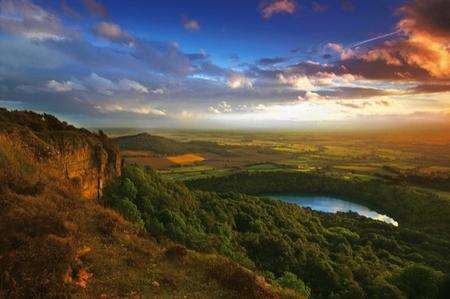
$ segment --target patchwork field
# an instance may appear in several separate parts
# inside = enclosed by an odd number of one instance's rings
[[[450,133],[435,131],[414,131],[406,130],[402,132],[354,132],[342,133],[312,132],[212,131],[163,131],[151,132],[160,136],[157,142],[176,143],[178,148],[186,150],[176,155],[156,153],[150,151],[134,150],[124,150],[123,155],[126,162],[150,166],[161,171],[164,176],[179,180],[187,180],[193,178],[224,175],[241,171],[289,171],[329,173],[349,177],[357,177],[367,179],[406,180],[415,184],[432,185],[433,180],[445,189],[450,189],[448,182],[450,174]],[[195,145],[196,152],[188,151]]]
[[[199,155],[193,154],[182,154],[184,155],[168,156],[166,159],[175,164],[185,165],[186,164],[191,164],[203,161],[205,160],[205,158]]]

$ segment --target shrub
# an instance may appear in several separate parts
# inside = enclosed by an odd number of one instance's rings
[[[281,287],[295,290],[296,292],[306,297],[310,296],[311,292],[310,288],[300,279],[294,274],[290,272],[285,272],[284,275],[277,279],[276,281]]]

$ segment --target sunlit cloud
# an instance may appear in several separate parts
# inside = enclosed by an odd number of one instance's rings
[[[122,43],[129,46],[134,46],[135,41],[132,35],[122,29],[118,24],[107,22],[102,22],[95,25],[93,29],[94,34],[98,36],[113,42]]]
[[[200,24],[197,20],[188,18],[189,17],[183,16],[182,19],[182,23],[185,29],[189,31],[196,31],[200,30]]]
[[[248,78],[242,75],[241,75],[234,74],[230,76],[227,83],[228,87],[232,89],[245,88],[253,88],[253,84],[251,80]]]
[[[397,27],[406,37],[405,39],[398,39],[387,41],[381,45],[377,46],[362,54],[361,58],[367,61],[385,61],[387,64],[397,66],[408,65],[426,70],[431,76],[438,78],[450,78],[450,52],[448,46],[448,41],[450,37],[448,22],[448,12],[450,9],[450,5],[448,1],[434,0],[428,1],[420,0],[416,0],[407,3],[399,10],[402,15],[402,19],[398,22]],[[358,57],[359,54],[353,51],[351,55],[347,55],[344,59]]]
[[[271,0],[273,1],[263,3],[262,7],[261,12],[262,17],[267,19],[268,18],[272,17],[273,15],[283,13],[292,14],[296,11],[297,7],[297,3],[293,0]]]
[[[121,79],[118,83],[118,87],[123,90],[128,91],[134,91],[139,93],[148,94],[149,92],[148,88],[144,86],[138,82],[132,80],[126,79]]]
[[[67,81],[59,82],[55,80],[51,80],[47,83],[47,87],[51,90],[55,91],[56,92],[66,92],[74,90],[85,90],[85,88],[82,84],[75,82],[71,81]]]
[[[126,112],[138,114],[149,115],[162,116],[166,116],[166,112],[162,110],[156,109],[152,107],[149,105],[133,105],[129,103],[125,103],[119,104],[120,103],[116,103],[114,104],[110,104],[98,105],[95,107],[98,111],[103,113],[120,112]]]
[[[301,90],[305,90],[305,91],[314,89],[315,87],[314,86],[307,76],[298,75],[294,75],[288,76],[290,75],[279,74],[278,77],[279,82],[282,84],[288,85],[296,89]]]
[[[343,45],[338,43],[328,43],[326,46],[327,48],[332,50],[338,53],[342,53],[344,49]]]

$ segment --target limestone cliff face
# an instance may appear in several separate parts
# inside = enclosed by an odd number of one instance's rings
[[[103,134],[95,134],[83,129],[79,129],[59,121],[52,116],[20,111],[10,112],[0,108],[0,181],[6,181],[9,185],[14,184],[20,189],[20,182],[27,182],[31,185],[66,184],[77,191],[84,197],[90,199],[99,198],[105,184],[113,178],[120,175],[121,169],[121,160],[118,146]]]
[[[111,148],[111,145],[106,145],[101,142],[99,143],[86,143],[73,147],[68,146],[61,148],[58,156],[59,160],[58,164],[62,166],[64,176],[70,180],[74,185],[78,186],[82,196],[92,199],[101,197],[101,192],[105,184],[111,179],[120,175],[121,167],[121,161],[119,151],[115,146]]]

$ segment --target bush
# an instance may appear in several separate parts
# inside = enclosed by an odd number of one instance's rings
[[[287,288],[295,290],[298,293],[308,298],[311,294],[311,291],[309,287],[305,285],[305,283],[294,274],[290,272],[285,272],[283,276],[282,276],[276,280],[277,283],[284,288]]]
[[[144,223],[142,219],[140,211],[139,211],[134,203],[127,198],[123,198],[122,200],[118,201],[116,208],[124,217],[133,222],[136,223],[144,225]]]

